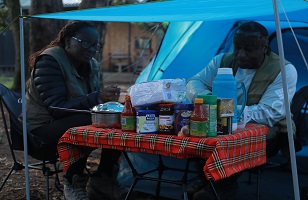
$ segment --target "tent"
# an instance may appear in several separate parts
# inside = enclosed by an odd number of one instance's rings
[[[233,32],[238,25],[246,21],[247,20],[229,20],[228,22],[224,21],[212,22],[172,22],[169,26],[163,42],[154,62],[150,63],[146,69],[142,71],[136,82],[139,82],[169,78],[189,78],[198,72],[209,63],[210,59],[217,54],[224,52],[232,51],[232,40]],[[296,66],[298,73],[298,79],[297,88],[299,89],[304,86],[308,85],[308,72],[305,64],[289,26],[289,24],[285,21],[280,22],[284,44],[287,48],[285,50],[285,57]],[[297,36],[297,39],[304,54],[305,59],[308,60],[308,24],[300,22],[292,22],[292,27]],[[277,40],[274,21],[262,21],[258,20],[258,22],[264,25],[267,29],[271,38],[270,45],[273,52],[278,53],[277,44]]]
[[[234,0],[196,0],[192,1],[188,0],[171,0],[160,2],[103,8],[99,8],[66,12],[30,16],[36,18],[44,18],[97,21],[138,22],[171,22],[165,41],[162,45],[158,54],[151,67],[148,67],[138,81],[159,79],[176,74],[169,66],[175,65],[177,67],[176,76],[185,76],[194,74],[194,70],[198,70],[212,57],[219,51],[218,47],[219,41],[225,40],[234,23],[238,20],[247,20],[270,21],[275,22],[275,29],[277,33],[277,41],[279,53],[281,57],[281,66],[283,66],[284,54],[281,35],[280,21],[284,21],[287,19],[295,23],[308,23],[308,2],[303,0],[280,0],[279,7],[276,0],[271,1],[265,0],[254,1]],[[294,154],[294,148],[292,140],[290,120],[290,112],[286,105],[287,115],[291,159],[294,190],[295,199],[299,199],[296,165]],[[202,36],[203,33],[206,37],[198,37],[204,40],[209,37],[210,44],[200,47],[201,51],[197,47],[200,40],[191,40],[194,36],[198,34]],[[185,41],[195,41],[190,44],[195,54],[186,54],[187,50],[183,52]],[[22,76],[24,73],[24,57],[21,58],[22,68]],[[283,86],[286,100],[288,102],[286,86],[284,83]],[[25,92],[24,77],[22,77],[22,88]],[[186,74],[184,68],[194,69]],[[24,124],[25,146],[27,149],[26,142],[25,125]],[[197,63],[195,63],[198,54],[200,56]],[[21,52],[23,52],[23,44],[21,44]],[[195,32],[196,29],[203,30],[199,32]],[[24,24],[21,17],[21,25]],[[24,93],[23,96],[23,102],[25,102]],[[25,111],[25,107],[23,103],[23,111]],[[287,17],[283,14],[287,12]],[[181,61],[179,55],[183,58]],[[24,119],[27,119],[24,113]],[[27,153],[25,149],[25,158]],[[168,42],[167,38],[171,38]],[[175,61],[179,61],[177,65]]]

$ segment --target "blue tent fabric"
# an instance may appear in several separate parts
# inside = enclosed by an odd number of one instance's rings
[[[228,20],[230,21],[208,22],[171,22],[160,49],[154,61],[147,66],[146,70],[140,74],[136,82],[141,82],[169,78],[183,78],[187,79],[198,72],[209,63],[213,56],[219,53],[232,51],[232,37],[234,28],[238,23],[242,23],[246,20]],[[291,33],[289,23],[285,22],[281,22],[280,26],[283,31],[283,38],[285,49],[285,55],[286,59],[293,63],[297,69],[299,75],[297,87],[299,89],[305,85],[308,85],[308,72],[295,40]],[[296,22],[291,22],[292,28],[296,30],[300,27],[306,27],[306,30],[296,34],[298,40],[304,54],[306,60],[308,60],[308,52],[307,48],[308,36],[308,23]],[[257,21],[266,27],[269,33],[270,37],[275,39],[270,43],[272,50],[276,53],[278,53],[277,42],[274,37],[276,33],[274,21]],[[182,30],[185,28],[187,29],[186,31]],[[190,26],[185,25],[190,24]]]

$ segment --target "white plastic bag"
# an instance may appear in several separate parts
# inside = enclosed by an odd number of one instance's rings
[[[131,97],[131,101],[133,106],[135,107],[166,102],[178,103],[182,103],[185,102],[186,98],[186,83],[185,79],[161,79],[163,80],[158,80],[139,83],[134,85],[129,88],[129,93]]]

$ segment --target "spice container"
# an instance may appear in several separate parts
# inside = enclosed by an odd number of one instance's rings
[[[234,101],[233,99],[223,98],[219,98],[217,102],[217,134],[219,135],[228,134],[232,134],[232,125],[233,127],[232,119],[233,115],[234,117]]]
[[[190,117],[190,135],[193,136],[199,136],[206,137],[207,135],[206,131],[207,129],[207,117],[205,108],[203,105],[203,99],[201,98],[195,98],[194,101],[194,109]]]
[[[172,103],[162,103],[160,104],[159,105],[159,133],[162,134],[174,134],[174,104]]]

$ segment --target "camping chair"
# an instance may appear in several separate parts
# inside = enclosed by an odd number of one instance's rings
[[[296,127],[296,132],[295,136],[294,141],[295,152],[299,152],[304,144],[303,137],[306,131],[305,126],[305,120],[307,116],[308,100],[308,86],[305,86],[298,90],[295,94],[292,100],[292,103],[290,108],[292,115],[292,117]],[[272,154],[271,156],[267,156],[267,158],[276,156],[280,151],[285,158],[284,162],[275,163],[271,162],[268,162],[264,165],[253,169],[249,171],[249,178],[248,183],[251,183],[251,175],[252,171],[257,172],[257,199],[259,199],[260,193],[259,189],[261,172],[266,169],[277,167],[285,167],[290,165],[289,150],[288,137],[289,136],[285,135],[280,138],[279,144],[279,148],[276,153]]]
[[[11,175],[13,171],[19,171],[25,169],[25,163],[18,162],[15,155],[15,151],[24,151],[23,142],[23,137],[22,124],[18,118],[22,111],[21,94],[16,92],[9,89],[5,85],[0,84],[0,105],[4,127],[12,157],[13,161],[13,164],[10,170],[7,174],[0,188],[0,192],[4,186]],[[28,133],[28,155],[41,162],[39,162],[32,164],[28,164],[28,168],[31,169],[41,170],[43,174],[46,178],[46,199],[49,199],[49,176],[56,174],[55,181],[55,187],[60,191],[62,191],[59,186],[60,184],[58,173],[64,171],[57,166],[58,162],[58,157],[56,153],[50,153],[46,147],[43,139]],[[4,109],[6,109],[9,115],[9,124],[6,118]],[[52,171],[48,164],[52,164],[54,168]]]

